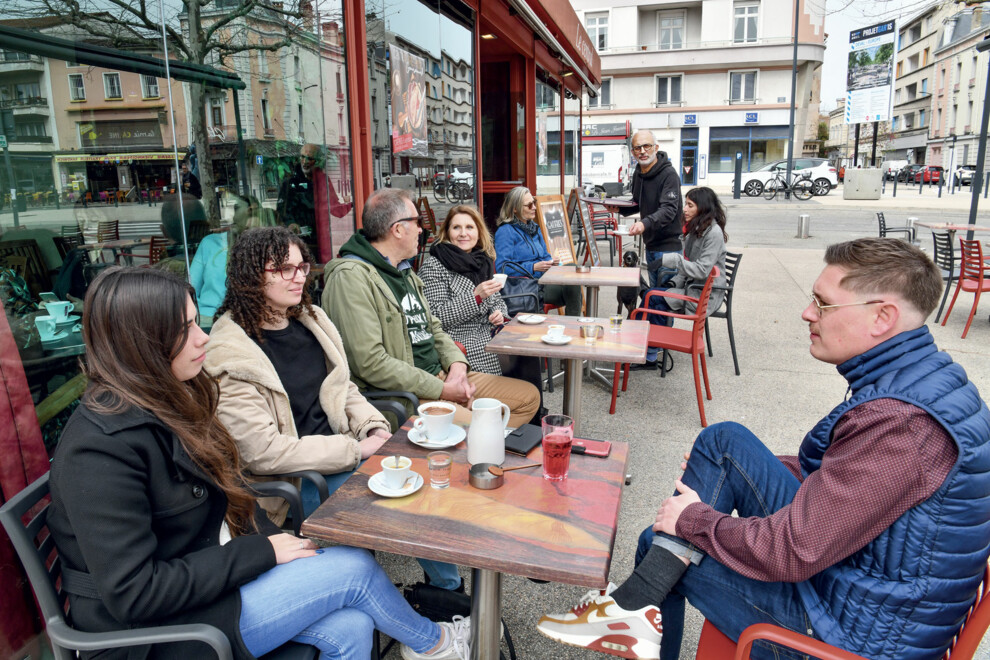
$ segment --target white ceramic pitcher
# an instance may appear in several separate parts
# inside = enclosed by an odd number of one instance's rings
[[[495,398],[481,398],[474,401],[472,407],[472,417],[467,437],[468,462],[472,465],[479,463],[492,463],[500,466],[505,461],[505,430],[509,422],[510,408]]]

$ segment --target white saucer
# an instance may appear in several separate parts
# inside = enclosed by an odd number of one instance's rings
[[[71,328],[76,323],[80,322],[81,317],[77,315],[70,315],[67,319],[60,321],[56,321],[56,329],[59,330],[67,328]]]
[[[558,338],[552,338],[547,335],[541,336],[541,340],[545,343],[553,345],[564,345],[569,344],[573,337],[565,336]]]
[[[613,230],[613,234],[615,234],[621,236],[628,236],[630,231],[626,228],[615,228],[617,229]]]
[[[597,319],[593,317],[581,317],[577,319],[579,323],[586,324],[590,323],[594,323]]]
[[[451,447],[457,445],[466,438],[466,430],[462,427],[455,424],[452,426],[447,438],[441,441],[431,441],[421,436],[420,432],[414,428],[408,432],[408,437],[411,442],[421,447],[429,449],[442,449]]]
[[[68,331],[64,330],[57,332],[50,338],[41,338],[42,343],[49,343],[57,341],[63,339],[68,335]]]
[[[533,314],[524,314],[516,316],[520,323],[527,324],[538,324],[544,322],[547,318],[545,316]]]
[[[402,497],[413,494],[423,486],[424,482],[424,478],[419,474],[414,472],[412,482],[407,484],[404,489],[393,489],[385,485],[383,473],[379,472],[374,475],[369,479],[368,484],[369,488],[376,494],[385,497],[393,498]]]

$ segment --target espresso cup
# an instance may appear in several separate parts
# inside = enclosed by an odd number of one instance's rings
[[[565,325],[548,325],[546,335],[553,339],[559,339],[563,338],[565,330]]]
[[[506,283],[508,275],[503,273],[498,273],[493,275],[493,279],[498,282],[500,286],[504,287]]]
[[[452,428],[455,410],[455,406],[449,403],[440,401],[434,401],[420,405],[417,410],[419,417],[413,424],[414,429],[419,433],[421,438],[434,442],[440,442],[446,440]]]
[[[59,301],[57,302],[50,302],[45,304],[45,308],[49,315],[54,318],[56,322],[60,322],[68,320],[70,313],[74,307],[73,303],[65,301]]]
[[[53,317],[46,315],[42,316],[37,316],[35,319],[35,324],[42,341],[50,340],[54,337],[56,328],[56,321]]]
[[[393,489],[401,489],[411,474],[411,459],[407,457],[397,456],[386,456],[381,461],[384,482],[387,487]]]

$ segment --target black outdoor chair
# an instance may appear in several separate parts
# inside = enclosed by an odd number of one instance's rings
[[[958,260],[955,256],[950,232],[942,232],[932,231],[934,247],[933,261],[941,271],[942,277],[945,282],[945,290],[934,323],[938,323],[952,285],[959,274]]]
[[[912,227],[895,227],[891,228],[887,227],[883,212],[877,212],[877,216],[879,225],[879,237],[886,237],[890,234],[897,233],[905,233],[907,237],[906,240],[913,243],[915,239],[915,229]]]
[[[46,473],[0,507],[0,521],[7,533],[24,567],[37,599],[56,660],[75,660],[77,651],[85,651],[177,642],[199,642],[212,649],[214,655],[208,654],[199,657],[216,657],[220,660],[233,660],[229,639],[218,629],[208,624],[193,624],[149,627],[98,633],[76,631],[66,620],[67,593],[61,589],[62,566],[54,542],[46,524],[50,504],[45,502],[26,524],[23,517],[34,510],[49,495],[49,473]],[[291,642],[263,656],[262,660],[312,660],[318,656],[316,647]]]
[[[729,340],[736,376],[740,374],[734,338],[732,319],[732,303],[735,277],[737,273],[738,265],[741,260],[742,254],[727,252],[725,261],[726,283],[724,287],[713,285],[712,290],[721,289],[726,291],[723,304],[719,309],[709,315],[709,318],[724,318],[727,322]],[[706,318],[705,327],[705,335],[709,357],[713,356],[708,323]]]

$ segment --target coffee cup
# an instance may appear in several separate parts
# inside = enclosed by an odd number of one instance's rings
[[[504,287],[506,283],[508,275],[503,273],[498,273],[493,276],[494,280],[499,283],[500,286]]]
[[[56,327],[56,320],[52,316],[44,315],[35,317],[35,324],[41,340],[45,342],[54,338]]]
[[[383,477],[386,487],[393,489],[401,489],[411,474],[411,459],[407,457],[397,456],[390,456],[382,458],[381,462]]]
[[[417,410],[419,417],[413,424],[414,429],[419,433],[421,438],[434,442],[440,442],[446,440],[452,428],[455,410],[455,405],[440,401],[434,401],[420,405]]]
[[[547,336],[552,339],[559,339],[563,338],[565,331],[565,325],[549,325],[547,328]]]
[[[57,302],[49,302],[45,304],[45,308],[49,315],[54,318],[56,322],[60,322],[68,320],[70,313],[74,307],[73,303],[65,301],[59,301]]]

